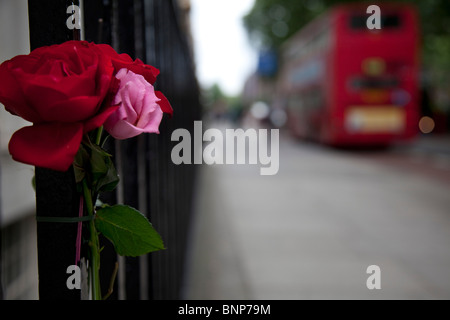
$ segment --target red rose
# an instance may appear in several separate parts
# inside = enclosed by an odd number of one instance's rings
[[[33,123],[33,126],[22,128],[13,135],[10,141],[9,148],[11,154],[15,160],[32,165],[63,171],[69,168],[79,148],[83,134],[101,126],[117,107],[109,105],[109,95],[114,95],[119,81],[114,77],[115,71],[110,59],[105,59],[104,55],[96,45],[81,41],[69,41],[62,44],[39,48],[26,55],[18,56],[0,65],[0,101],[9,112]]]
[[[142,75],[151,85],[155,85],[156,79],[160,72],[158,69],[152,66],[144,64],[140,59],[133,60],[128,54],[119,54],[110,46],[106,44],[98,44],[97,46],[105,55],[109,56],[112,61],[115,70],[114,74],[117,74],[120,70],[124,68],[129,70],[136,74]],[[155,91],[156,96],[161,100],[157,103],[161,106],[160,107],[163,112],[169,114],[171,118],[173,114],[173,110],[167,99],[161,91]]]

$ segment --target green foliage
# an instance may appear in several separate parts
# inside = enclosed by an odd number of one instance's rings
[[[99,146],[90,142],[81,144],[78,152],[74,160],[74,169],[76,182],[79,183],[84,179],[88,180],[95,194],[96,193],[106,191],[111,191],[115,189],[119,181],[118,175],[112,160],[112,156]]]
[[[205,106],[207,110],[211,110],[219,104],[224,104],[228,107],[234,108],[239,107],[240,97],[238,96],[232,96],[225,94],[218,84],[213,84],[212,86],[203,90],[202,95],[202,102],[204,106]]]
[[[91,155],[90,162],[92,173],[93,186],[94,190],[99,192],[104,191],[113,191],[116,187],[119,181],[119,178],[116,170],[111,158],[112,156],[104,151],[103,149],[96,145],[93,145]]]
[[[164,249],[163,242],[159,234],[153,227],[146,217],[133,208],[125,205],[117,205],[113,206],[106,206],[98,210],[95,219],[95,223],[96,229],[112,242],[118,255],[136,257],[151,252]]]
[[[278,49],[283,42],[316,17],[334,5],[351,2],[361,2],[352,0],[256,0],[254,6],[248,14],[244,17],[243,21],[251,41],[257,49],[268,48]],[[449,41],[450,35],[450,1],[446,0],[400,0],[396,2],[409,3],[416,6],[419,17],[423,43],[423,57],[424,61],[427,66],[432,66],[437,69],[448,66],[450,59]],[[380,1],[377,3],[388,2],[394,2],[392,1]],[[366,2],[369,4],[376,4],[371,2]]]
[[[256,0],[253,8],[244,18],[244,24],[251,40],[254,45],[259,48],[277,48],[287,39],[316,17],[322,13],[328,8],[333,5],[342,2],[334,0],[306,0],[302,1],[296,0]]]

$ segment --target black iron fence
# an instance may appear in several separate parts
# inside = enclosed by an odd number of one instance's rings
[[[193,123],[200,118],[199,88],[196,80],[189,40],[189,31],[185,29],[185,12],[180,9],[176,0],[84,0],[84,34],[87,41],[110,44],[120,53],[126,53],[156,67],[161,71],[156,84],[156,89],[163,91],[174,109],[174,117],[162,120],[159,135],[145,135],[122,141],[110,141],[107,149],[115,155],[116,166],[122,179],[117,191],[105,196],[108,203],[120,202],[137,208],[148,217],[163,238],[166,250],[135,258],[125,258],[117,257],[110,245],[105,243],[101,263],[103,292],[108,288],[115,261],[119,261],[119,274],[110,299],[178,299],[182,280],[187,238],[195,180],[195,166],[175,166],[171,160],[171,132],[179,127],[193,132]],[[81,299],[79,290],[68,290],[66,286],[66,268],[73,263],[76,226],[59,223],[48,224],[39,222],[37,227],[39,268],[39,293],[41,299]],[[77,38],[78,34],[66,28],[67,6],[80,5],[79,1],[53,0],[41,1],[29,0],[30,41],[32,49]],[[37,216],[77,216],[78,200],[72,170],[62,173],[36,168]]]

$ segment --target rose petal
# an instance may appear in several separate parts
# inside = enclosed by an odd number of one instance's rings
[[[138,127],[143,128],[152,127],[156,126],[156,131],[163,116],[163,112],[160,107],[158,103],[160,99],[156,97],[155,92],[153,86],[149,86],[151,87],[147,89],[147,93],[142,101],[143,109],[141,113],[138,121],[135,125]],[[152,133],[155,129],[151,129]]]
[[[67,97],[72,97],[77,95],[82,96],[90,96],[96,94],[96,82],[95,84],[97,70],[97,66],[87,67],[85,72],[80,75],[76,75],[61,77],[61,78],[55,74],[58,71],[51,71],[54,73],[43,75],[39,75],[26,73],[21,70],[17,70],[15,73],[17,78],[23,86],[25,94],[34,96],[35,92],[40,90],[45,89],[50,97],[46,98],[47,101],[51,101],[52,97],[59,99],[63,99]]]
[[[144,78],[144,77],[126,69],[121,69],[116,76],[121,82],[119,90],[114,101],[115,102],[122,105],[117,116],[117,120],[126,120],[134,125],[138,121],[144,107],[143,100],[152,92],[153,88]]]
[[[42,116],[46,122],[78,122],[87,120],[97,113],[97,109],[99,109],[99,103],[101,102],[98,97],[76,96],[73,98],[69,98],[63,101],[60,101],[52,105],[45,108],[41,108],[40,112]]]
[[[159,130],[157,127],[156,130],[153,126],[151,127],[146,129],[142,128],[139,128],[134,126],[125,120],[121,120],[117,122],[116,122],[112,128],[108,128],[107,130],[109,134],[115,138],[115,139],[122,140],[134,137],[139,135],[143,133],[155,133],[159,134]],[[105,125],[105,130],[107,127],[105,123]]]
[[[84,123],[84,133],[90,132],[91,131],[105,124],[106,120],[116,111],[119,106],[109,106],[105,108],[98,114]]]
[[[155,95],[161,100],[157,103],[160,105],[162,111],[165,113],[169,114],[169,115],[171,119],[173,115],[173,109],[167,98],[165,97],[163,93],[159,91],[155,91]]]
[[[70,167],[79,148],[83,134],[83,125],[79,123],[64,124],[54,123],[46,123],[23,128],[13,134],[9,144],[9,150],[14,160],[24,163],[40,167],[61,171],[66,171]]]
[[[11,60],[9,60],[0,65],[0,102],[4,104],[7,111],[13,114],[21,117],[28,121],[33,122],[37,122],[42,120],[38,113],[31,108],[22,91],[20,88],[19,84],[11,71],[12,64]]]
[[[136,126],[143,129],[145,131],[143,132],[152,133],[159,133],[159,126],[163,117],[163,113],[162,111],[157,104],[155,104],[156,108],[150,112],[146,112],[140,117],[139,121]]]
[[[156,79],[160,72],[158,68],[152,67],[154,66],[144,64],[141,60],[137,59],[135,61],[127,54],[119,54],[110,46],[106,44],[99,44],[95,46],[97,46],[103,53],[111,58],[116,71],[117,72],[121,69],[125,68],[135,73],[143,76],[149,83],[153,85],[156,81]]]

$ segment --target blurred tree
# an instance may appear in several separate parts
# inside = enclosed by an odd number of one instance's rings
[[[226,100],[227,98],[220,86],[216,83],[209,87],[202,90],[202,103],[204,107],[204,112],[205,112],[214,118],[221,118],[225,113],[227,109],[227,104]]]
[[[202,103],[205,108],[205,112],[211,116],[216,118],[223,118],[227,116],[230,120],[234,121],[238,121],[243,111],[242,99],[240,95],[236,96],[231,96],[224,93],[219,84],[216,83],[207,88],[202,90]]]
[[[302,0],[255,0],[254,6],[251,10],[243,19],[243,21],[251,42],[259,50],[264,50],[268,48],[277,50],[283,42],[299,30],[309,22],[332,6],[342,3],[355,2],[361,2],[357,0]],[[416,6],[419,15],[423,39],[423,56],[425,64],[431,66],[436,66],[439,68],[450,66],[450,1],[446,0],[431,0],[427,1],[419,0],[400,0],[396,2],[410,3]],[[391,1],[378,1],[381,2],[393,2]]]
[[[296,0],[255,0],[254,6],[251,10],[244,18],[244,25],[247,31],[251,41],[258,49],[267,48],[277,49],[282,43],[314,18],[322,13],[329,7],[341,1],[333,0],[306,0],[302,1]]]
[[[224,93],[218,84],[216,84],[218,83],[214,84],[208,88],[203,89],[202,94],[203,105],[208,109],[212,109],[217,102],[222,100],[226,97]]]

